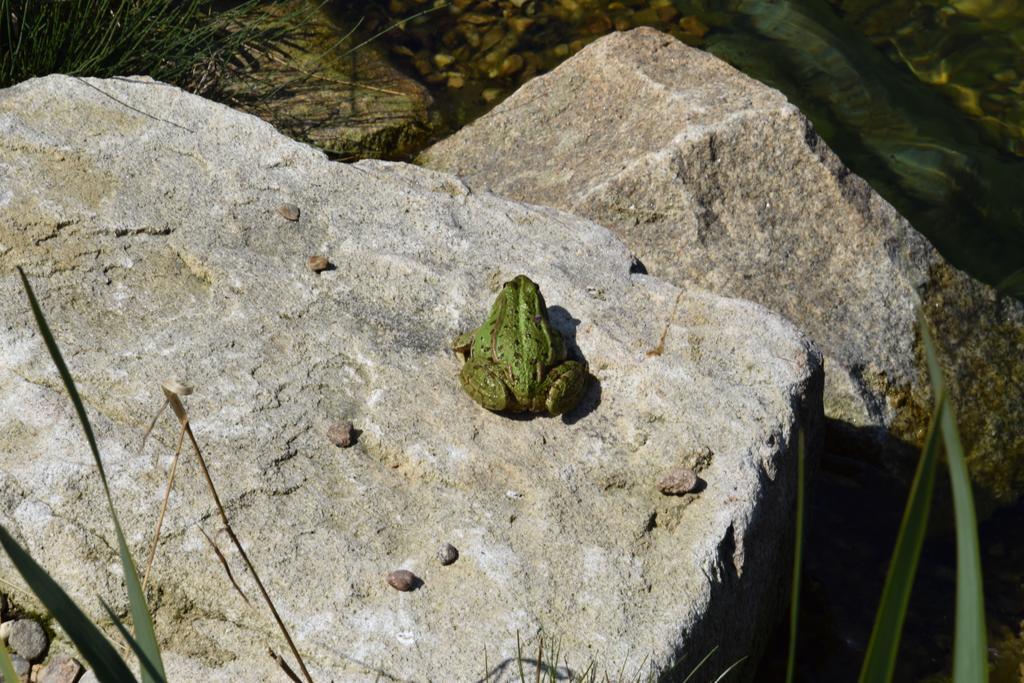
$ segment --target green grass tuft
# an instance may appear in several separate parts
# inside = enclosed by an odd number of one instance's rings
[[[142,74],[209,96],[216,92],[233,67],[243,62],[246,52],[264,47],[287,35],[286,23],[261,11],[259,0],[247,0],[228,10],[216,11],[213,0],[0,0],[0,87],[6,87],[32,77],[58,73],[80,76],[106,77]]]

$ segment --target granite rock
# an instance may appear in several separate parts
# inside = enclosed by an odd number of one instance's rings
[[[569,666],[682,671],[719,645],[709,673],[757,652],[779,611],[789,572],[797,431],[808,432],[812,462],[821,448],[821,355],[791,324],[760,306],[630,272],[630,251],[610,231],[584,219],[469,190],[453,176],[398,163],[339,164],[254,118],[147,79],[80,80],[53,75],[0,91],[0,456],[0,520],[108,631],[96,595],[122,613],[126,604],[100,481],[64,390],[34,326],[15,266],[27,271],[91,416],[120,518],[137,559],[145,557],[178,433],[178,422],[165,413],[140,454],[141,437],[163,400],[160,385],[169,376],[195,387],[186,407],[227,513],[317,680],[468,680],[481,676],[486,650],[493,681],[517,680],[516,640],[534,652],[539,637],[558,637]],[[220,526],[194,458],[185,450],[149,582],[155,621],[171,680],[239,681],[280,678],[265,650],[288,653]],[[483,319],[501,283],[522,271],[538,282],[571,354],[588,361],[593,380],[579,408],[560,418],[515,419],[483,410],[461,391],[451,340]],[[687,453],[714,453],[700,463],[701,495],[666,498],[652,485],[661,471],[696,466]],[[341,415],[359,426],[359,440],[341,456],[323,433]],[[199,527],[217,541],[254,610],[239,599]],[[423,581],[415,591],[396,592],[383,578],[401,568]],[[459,547],[459,562],[444,568],[435,562],[439,538]],[[315,275],[304,266],[308,253],[328,255],[340,267]],[[298,222],[286,221],[275,209],[287,201],[301,208]]]
[[[830,429],[829,450],[879,454],[892,469],[909,480],[931,411],[932,397],[919,338],[917,311],[923,312],[934,332],[983,512],[1019,499],[1024,487],[1024,306],[952,267],[897,211],[843,164],[815,132],[809,121],[777,91],[747,77],[717,58],[652,29],[642,28],[601,38],[545,76],[530,81],[485,116],[425,152],[419,159],[425,166],[458,174],[470,187],[572,212],[611,228],[629,245],[650,273],[684,287],[699,285],[721,294],[754,300],[790,319],[816,342],[826,358],[825,410]]]

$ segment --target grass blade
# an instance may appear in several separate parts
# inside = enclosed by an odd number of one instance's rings
[[[523,661],[522,650],[519,631],[517,630],[516,636],[517,638],[517,660],[520,683],[526,683],[525,675],[523,667]]]
[[[695,666],[682,682],[683,683],[688,683],[708,660],[712,657],[717,650],[719,646],[715,645]]]
[[[719,683],[732,671],[744,661],[748,658],[745,656],[734,662],[727,668],[715,679],[714,683]]]
[[[929,517],[939,456],[939,424],[943,403],[940,399],[930,421],[924,446],[912,484],[886,579],[859,679],[860,683],[886,683],[892,679],[907,607],[912,589]]]
[[[61,625],[100,680],[119,681],[135,681],[134,675],[103,634],[88,618],[57,583],[28,554],[7,531],[4,527],[0,526],[0,543],[16,568],[49,612]],[[8,679],[5,673],[5,680],[19,680],[16,676]]]
[[[934,346],[926,321],[921,317],[919,322],[922,342],[925,349],[934,394],[944,404],[940,420],[950,478],[954,509],[957,553],[955,632],[953,652],[953,683],[985,683],[988,679],[986,635],[982,578],[976,517],[970,480],[953,408],[944,389],[944,382]]]
[[[130,648],[136,655],[143,669],[148,671],[153,678],[159,678],[160,674],[127,628],[106,602],[100,599],[101,605],[115,626]]]
[[[143,666],[142,677],[143,683],[156,683],[166,679],[151,617],[141,587],[136,569],[116,514],[107,479],[93,431],[80,396],[26,276],[19,266],[18,270],[38,327],[53,361],[75,408],[100,475],[108,507],[115,529],[124,579],[130,603],[136,639],[160,676],[155,679]]]
[[[795,672],[795,661],[802,564],[805,506],[805,457],[806,451],[804,434],[802,430],[798,434],[797,452],[798,458],[796,526],[794,546],[794,559],[791,589],[790,620],[790,634],[788,648],[786,682],[792,683]]]
[[[2,639],[0,639],[0,680],[8,681],[6,680],[15,681],[19,679],[15,672],[12,660]]]

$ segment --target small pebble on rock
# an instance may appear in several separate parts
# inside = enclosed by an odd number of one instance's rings
[[[458,551],[454,546],[449,543],[444,543],[438,551],[437,558],[441,565],[445,566],[453,564],[458,559],[459,555]]]
[[[8,639],[8,643],[11,650],[30,661],[38,661],[46,651],[48,640],[44,630],[39,623],[31,619],[19,619],[12,622]]]
[[[278,213],[288,221],[298,221],[300,216],[300,209],[295,204],[285,203],[278,207]]]
[[[397,590],[402,591],[410,591],[415,589],[420,582],[418,578],[410,571],[402,569],[390,572],[387,576],[387,583]]]
[[[37,683],[74,683],[83,669],[82,665],[72,657],[66,654],[61,653],[54,656],[39,675]]]
[[[328,427],[327,435],[330,441],[336,446],[346,448],[350,446],[354,443],[353,434],[353,427],[352,422],[335,422]]]
[[[681,467],[670,471],[660,479],[657,485],[660,492],[665,495],[681,495],[695,491],[697,489],[699,480],[696,474],[692,469]]]
[[[31,668],[30,662],[23,657],[17,654],[11,654],[11,661],[15,672],[22,681],[28,681]]]
[[[307,267],[316,274],[331,268],[331,263],[326,257],[319,255],[313,255],[307,258]]]

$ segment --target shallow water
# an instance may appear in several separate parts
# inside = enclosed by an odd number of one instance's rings
[[[392,0],[368,5],[341,2],[333,7],[343,26],[361,22],[360,31],[369,36],[403,18],[414,17],[376,39],[390,49],[395,63],[430,86],[444,122],[434,136],[440,138],[480,115],[530,77],[549,70],[599,36],[614,30],[649,24],[718,56],[750,75],[782,91],[810,117],[821,134],[846,163],[907,216],[953,264],[994,285],[1024,268],[1024,204],[1019,189],[1024,157],[1024,0],[954,0],[949,4],[911,0],[836,0],[835,5],[817,0],[457,0],[439,9],[419,0]]]
[[[818,131],[845,162],[908,217],[953,264],[994,285],[1024,267],[1024,0],[834,0],[536,0],[457,0],[437,10],[419,0],[390,0],[367,6],[341,2],[334,7],[342,25],[360,24],[365,37],[382,30],[396,20],[427,12],[376,39],[387,46],[396,64],[431,87],[442,122],[433,139],[443,137],[485,112],[529,78],[548,70],[608,31],[651,25],[718,56],[747,74],[783,91],[813,122]],[[856,680],[906,496],[905,489],[874,466],[828,454],[811,495],[798,652],[799,682]],[[1024,682],[1024,549],[1017,540],[1024,516],[1024,502],[995,516],[981,527],[993,683]],[[952,540],[939,534],[926,544],[904,634],[896,681],[948,681],[952,635],[955,558]],[[784,626],[776,633],[758,673],[758,683],[782,680],[787,634]]]

